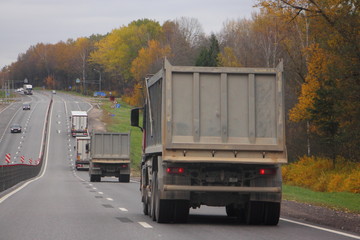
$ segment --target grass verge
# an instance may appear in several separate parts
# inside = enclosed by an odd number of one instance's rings
[[[317,192],[304,188],[287,185],[283,185],[283,199],[288,200],[292,200],[300,202],[307,203],[315,205],[328,207],[333,209],[338,210],[355,213],[360,213],[360,194],[355,193],[341,192]]]

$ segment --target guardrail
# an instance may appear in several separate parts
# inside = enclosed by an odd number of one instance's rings
[[[36,165],[22,164],[18,164],[0,165],[0,192],[12,187],[21,182],[35,177],[40,174],[43,164],[43,157],[46,150],[46,146],[49,120],[50,115],[50,111],[52,104],[52,98],[48,107],[47,112],[45,123],[45,128],[40,157],[38,162]]]

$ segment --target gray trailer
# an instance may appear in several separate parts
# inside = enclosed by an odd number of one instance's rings
[[[279,220],[282,185],[281,169],[280,165],[287,162],[285,142],[285,128],[283,66],[281,61],[276,68],[231,68],[172,66],[166,59],[163,69],[146,81],[147,91],[147,99],[144,109],[132,109],[131,126],[139,126],[139,110],[143,110],[144,145],[141,170],[141,198],[144,214],[159,222],[186,222],[190,208],[197,208],[203,205],[224,207],[228,216],[242,219],[249,224],[276,225]]]
[[[75,149],[76,153],[75,166],[76,170],[87,170],[89,169],[90,149],[90,137],[76,137],[76,144]]]
[[[120,182],[129,182],[130,178],[130,133],[108,133],[110,132],[103,133],[91,132],[90,149],[90,159],[89,174],[91,182],[100,182],[102,177],[109,176],[113,176],[118,178]]]
[[[71,118],[70,116],[71,124],[71,133],[73,137],[77,137],[80,136],[84,137],[88,136],[88,115],[86,111],[71,111]]]

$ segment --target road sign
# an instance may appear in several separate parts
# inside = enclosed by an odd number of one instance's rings
[[[104,92],[96,92],[95,91],[94,96],[100,96],[105,97],[106,95],[106,93]]]
[[[20,157],[21,163],[22,163],[26,162],[24,161],[25,157],[23,156]]]

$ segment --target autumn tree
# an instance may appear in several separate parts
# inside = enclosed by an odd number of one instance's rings
[[[359,2],[355,1],[333,0],[335,1],[295,0],[290,1],[283,0],[279,1],[261,1],[263,6],[277,8],[293,13],[293,20],[305,12],[311,17],[312,24],[309,29],[314,37],[315,43],[309,45],[310,52],[308,60],[308,70],[299,100],[299,104],[292,110],[291,114],[293,117],[297,115],[296,120],[312,120],[314,132],[319,133],[326,139],[328,135],[338,136],[342,135],[343,140],[338,152],[346,156],[350,159],[359,159],[359,148],[353,148],[360,143],[359,134],[360,97],[359,93],[360,59],[360,43],[358,39],[360,29],[359,6]]]
[[[158,22],[146,19],[131,22],[128,26],[124,26],[114,30],[104,38],[97,43],[96,46],[97,50],[91,53],[90,60],[93,64],[98,64],[102,66],[105,71],[112,73],[117,79],[117,84],[122,86],[123,89],[125,82],[133,77],[130,70],[132,61],[137,57],[139,50],[147,45],[148,41],[158,39],[161,33],[161,27]]]
[[[170,56],[171,50],[169,46],[162,47],[158,41],[154,40],[150,40],[147,47],[140,49],[137,57],[133,60],[131,68],[131,72],[137,82],[142,81],[145,76],[149,74],[153,74],[160,70],[163,64],[164,57]]]
[[[162,27],[163,36],[161,40],[164,45],[169,45],[171,49],[171,55],[169,59],[173,65],[194,65],[196,57],[197,57],[200,47],[204,43],[205,35],[201,25],[197,19],[182,17],[171,22],[170,20],[165,22]]]
[[[239,60],[235,54],[233,49],[229,47],[225,47],[223,50],[223,52],[220,52],[218,56],[219,66],[228,67],[241,67],[240,61]]]

